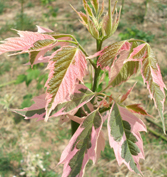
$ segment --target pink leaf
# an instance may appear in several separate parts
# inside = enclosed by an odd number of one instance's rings
[[[139,166],[139,160],[140,158],[144,158],[144,154],[142,141],[141,137],[139,133],[141,131],[146,131],[146,128],[143,122],[134,115],[131,113],[126,109],[120,106],[115,103],[114,102],[110,111],[110,115],[108,119],[108,126],[107,124],[108,129],[108,133],[110,146],[114,149],[115,154],[118,164],[120,165],[123,163],[128,167],[130,171],[134,171],[139,174],[141,174],[141,172]]]
[[[40,33],[53,32],[53,31],[47,28],[43,27],[37,25],[38,32]]]
[[[101,138],[99,139],[100,134],[102,126],[102,120],[100,115],[97,110],[95,110],[87,116],[85,120],[81,124],[71,139],[68,145],[63,152],[61,156],[59,164],[64,164],[64,168],[62,177],[74,176],[81,177],[84,175],[84,170],[86,165],[90,158],[95,164],[97,157],[96,153],[97,151],[97,143],[98,139],[100,142]]]
[[[75,114],[79,108],[86,104],[88,102],[93,98],[95,94],[85,86],[80,84],[77,84],[75,87],[74,93],[68,98],[69,101],[62,103],[58,104],[53,111],[51,116],[49,117],[56,117],[68,114],[72,115],[76,115]]]
[[[7,52],[12,52],[17,51],[28,52],[28,50],[32,47],[34,43],[40,40],[50,39],[54,40],[55,39],[51,36],[46,34],[41,34],[36,32],[22,31],[17,31],[20,36],[21,37],[15,37],[6,39],[6,41],[4,41],[4,43],[0,45],[0,54]]]
[[[101,67],[101,69],[105,69],[110,70],[110,69],[114,64],[114,63],[117,58],[117,56],[121,54],[121,52],[125,51],[129,51],[130,49],[130,43],[127,41],[119,41],[121,42],[117,42],[110,45],[104,49],[100,52],[100,57],[99,57],[97,65]]]
[[[85,70],[87,66],[86,60],[84,54],[78,49],[74,47],[64,47],[56,51],[56,53],[54,57],[50,60],[47,68],[50,69],[49,77],[46,83],[47,91],[46,99],[47,99],[46,109],[47,111],[45,120],[47,121],[48,118],[51,112],[57,105],[57,104],[65,102],[68,96],[74,92],[75,86],[78,82],[79,79],[82,83],[82,81],[85,74]]]
[[[37,119],[39,120],[43,120],[44,118],[46,113],[45,108],[46,102],[45,98],[45,94],[42,95],[38,96],[37,96],[33,98],[33,99],[35,103],[31,106],[27,108],[21,109],[13,109],[12,111],[17,113],[25,117],[25,119],[39,118]]]
[[[97,158],[96,156],[96,163],[97,161],[100,157],[101,153],[101,151],[104,151],[105,145],[105,140],[104,133],[101,129],[97,142],[97,147],[96,154]]]
[[[127,93],[122,96],[120,101],[122,102],[126,100],[129,95],[135,86],[137,82],[133,85],[133,87],[128,90]]]
[[[137,113],[142,115],[146,115],[152,117],[152,116],[147,113],[140,105],[141,104],[134,104],[130,105],[126,106],[126,107],[129,111],[133,113]]]

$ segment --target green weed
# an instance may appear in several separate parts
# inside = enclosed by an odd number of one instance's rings
[[[10,31],[11,32],[15,32],[11,29],[14,28],[13,24],[6,22],[6,24],[1,26],[0,31],[0,35],[4,34]]]
[[[31,8],[35,6],[34,5],[32,2],[28,2],[26,6],[27,8]]]
[[[32,17],[26,16],[28,15],[24,13],[22,14],[17,14],[14,19],[15,19],[14,28],[20,30],[25,30],[34,31],[35,27],[35,25],[33,23]]]
[[[50,4],[52,2],[56,0],[40,0],[41,4],[44,5]]]
[[[11,62],[10,62],[6,60],[4,62],[0,63],[0,75],[4,74],[6,72],[10,71],[11,66]]]
[[[137,28],[133,26],[134,27],[128,28],[127,28],[122,32],[119,34],[119,36],[121,40],[125,40],[131,38],[139,39],[143,40],[147,42],[152,42],[155,36],[151,34],[149,33],[151,32],[147,33],[145,32],[137,29]]]
[[[58,7],[49,6],[49,12],[47,13],[42,14],[47,18],[49,18],[51,16],[56,17],[58,13],[59,9]]]
[[[106,159],[108,161],[115,159],[114,151],[113,150],[110,146],[108,142],[107,143],[105,146],[104,152],[103,150],[101,153],[101,158]]]
[[[3,14],[5,7],[5,6],[4,2],[0,2],[0,14]]]

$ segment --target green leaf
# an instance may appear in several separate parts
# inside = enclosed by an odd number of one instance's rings
[[[57,41],[50,39],[46,39],[44,40],[39,40],[33,44],[34,46],[29,49],[30,51],[34,50],[38,50],[42,48],[50,45],[57,42]]]
[[[15,84],[19,84],[25,81],[26,81],[27,77],[25,74],[20,74],[22,75],[18,75],[16,80]]]
[[[33,65],[35,60],[37,56],[40,51],[34,51],[30,52],[30,61],[31,65]]]

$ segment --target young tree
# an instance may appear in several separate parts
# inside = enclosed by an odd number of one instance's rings
[[[36,118],[47,121],[50,117],[61,118],[66,116],[66,119],[71,120],[72,130],[73,135],[69,143],[63,152],[61,156],[59,164],[64,164],[63,177],[83,177],[85,167],[90,158],[95,163],[100,155],[100,151],[104,150],[105,142],[102,129],[104,121],[107,121],[107,127],[110,147],[114,149],[115,155],[119,165],[123,163],[127,166],[129,170],[133,171],[142,176],[142,172],[140,170],[139,159],[144,158],[143,145],[140,133],[142,131],[146,131],[146,127],[142,121],[132,113],[136,113],[144,115],[148,115],[144,109],[139,104],[127,105],[123,103],[127,98],[134,86],[119,98],[113,97],[111,89],[111,95],[106,95],[106,90],[120,85],[125,82],[140,69],[141,74],[152,99],[154,100],[155,106],[158,110],[163,124],[163,129],[165,134],[165,126],[163,113],[164,109],[165,93],[164,91],[165,85],[163,81],[158,63],[153,51],[148,43],[142,40],[132,39],[116,42],[102,49],[103,42],[114,34],[118,26],[121,12],[121,7],[118,13],[115,5],[111,11],[111,0],[108,0],[108,13],[103,16],[104,6],[104,1],[100,9],[99,0],[91,0],[91,8],[86,0],[83,0],[83,5],[86,13],[79,12],[74,9],[80,18],[81,22],[88,30],[97,43],[97,52],[90,57],[72,34],[58,34],[49,29],[37,26],[39,32],[18,31],[20,37],[8,38],[0,45],[0,54],[7,52],[19,52],[13,54],[29,53],[31,66],[41,62],[48,62],[49,77],[45,85],[46,89],[46,94],[38,96],[34,98],[35,103],[30,108],[18,109],[12,110],[22,115],[27,119]],[[94,69],[94,77],[91,90],[84,85],[84,77],[85,77],[88,63],[90,63]],[[108,85],[98,92],[100,73],[104,70],[109,73],[109,81]],[[45,53],[52,50],[56,46],[61,46],[61,48],[52,53],[50,56],[45,56]]]

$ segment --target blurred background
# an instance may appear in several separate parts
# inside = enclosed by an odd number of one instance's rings
[[[25,120],[20,116],[15,114],[10,111],[11,108],[22,108],[27,107],[33,104],[32,97],[44,93],[43,86],[47,79],[48,71],[45,70],[46,64],[38,64],[33,67],[33,71],[29,66],[25,65],[29,58],[27,54],[9,57],[8,54],[0,55],[0,177],[14,177],[18,176],[29,177],[60,177],[62,173],[63,165],[57,166],[61,154],[71,137],[70,124],[64,124],[60,125],[58,119],[50,119],[46,124],[42,121],[30,120]],[[17,36],[16,31],[11,29],[33,31],[37,31],[36,25],[49,28],[58,33],[72,33],[86,50],[88,54],[94,54],[96,46],[95,42],[85,28],[80,22],[76,14],[69,5],[71,4],[79,11],[84,11],[82,4],[82,0],[70,0],[66,1],[58,0],[0,0],[0,41],[10,37]],[[119,0],[117,8],[122,5],[122,11],[120,23],[117,32],[109,39],[105,41],[104,46],[108,45],[114,42],[131,38],[141,39],[149,42],[155,53],[160,65],[164,82],[167,86],[167,0]],[[138,82],[132,92],[127,101],[130,103],[141,103],[148,113],[153,115],[154,119],[146,117],[139,116],[145,123],[148,128],[148,133],[142,133],[145,155],[145,160],[141,160],[141,169],[144,176],[151,177],[167,177],[167,136],[163,135],[161,122],[156,109],[154,108],[153,101],[149,98],[147,90],[140,75],[133,77],[126,83],[115,89],[112,89],[112,93],[119,94],[119,90],[124,94],[132,85],[137,80]],[[112,149],[109,147],[106,128],[108,128],[104,122],[104,131],[106,139],[106,146],[104,152],[101,153],[101,157],[96,165],[92,166],[91,160],[86,167],[85,176],[98,177],[136,177],[137,175],[129,171],[124,165],[118,166]],[[167,120],[167,101],[165,101],[165,117]],[[107,8],[107,0],[105,0],[105,8]],[[107,79],[108,78],[104,78],[104,83]],[[115,1],[112,1],[113,6]]]

